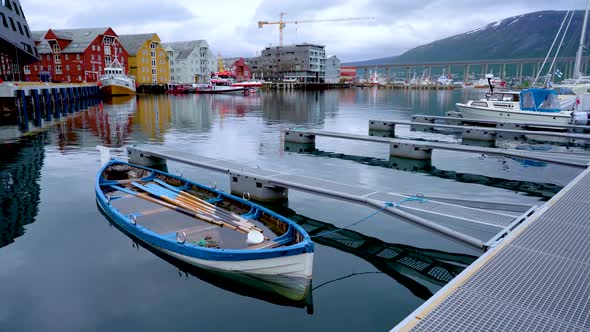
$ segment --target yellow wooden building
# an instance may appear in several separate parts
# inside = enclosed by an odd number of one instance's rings
[[[129,55],[129,59],[130,75],[134,76],[138,85],[167,84],[170,80],[170,70],[168,57],[166,52],[160,43],[160,39],[156,33],[148,33],[146,34],[136,34],[118,35],[119,40]]]

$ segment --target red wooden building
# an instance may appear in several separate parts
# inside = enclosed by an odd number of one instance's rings
[[[116,56],[125,69],[126,74],[129,70],[128,55],[126,50],[120,44],[116,33],[110,28],[86,28],[82,29],[66,29],[42,31],[33,31],[32,34],[38,50],[40,61],[23,68],[25,80],[32,81],[77,82],[97,82],[99,75],[104,74],[104,69],[110,65]]]
[[[250,69],[246,64],[243,58],[241,57],[233,63],[230,67],[230,71],[233,73],[236,78],[237,81],[241,81],[250,80],[252,77],[252,73]]]

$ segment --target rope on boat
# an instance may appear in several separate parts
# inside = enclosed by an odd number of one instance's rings
[[[406,202],[413,201],[417,201],[422,203],[427,201],[422,193],[417,193],[417,194],[403,199],[395,203],[391,202],[385,202],[384,206],[378,210],[363,218],[353,223],[338,229],[321,233],[314,235],[310,236],[311,238],[323,236],[338,232],[356,225],[368,220],[376,215],[380,213],[389,207],[397,208],[402,204]]]

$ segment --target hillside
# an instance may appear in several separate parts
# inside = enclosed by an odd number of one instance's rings
[[[346,65],[368,65],[390,63],[420,63],[427,62],[494,59],[541,57],[545,56],[565,15],[566,11],[542,11],[508,18],[465,33],[439,40],[411,49],[400,55],[351,63]],[[584,11],[577,11],[573,18],[559,55],[574,56],[578,46],[583,20]]]

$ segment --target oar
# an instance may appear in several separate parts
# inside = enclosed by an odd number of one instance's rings
[[[132,185],[142,190],[167,202],[182,208],[190,211],[199,215],[199,218],[201,218],[201,214],[200,211],[194,209],[190,206],[177,200],[164,195],[158,190],[153,188],[149,188],[139,184],[133,181]],[[227,223],[220,220],[216,220],[216,223],[220,223],[224,225],[224,227],[228,226],[235,227],[244,233],[248,233],[251,231],[255,231],[241,225],[237,226],[232,225]],[[211,217],[207,219],[213,220]]]
[[[230,224],[224,223],[221,222],[194,212],[157,199],[153,198],[147,194],[141,193],[122,187],[114,185],[111,185],[111,187],[118,190],[140,198],[144,199],[153,203],[161,205],[168,208],[190,216],[216,225],[220,227],[224,227],[235,230],[240,232],[244,232],[244,231]]]
[[[196,204],[212,212],[218,212],[221,214],[226,215],[237,220],[239,224],[263,232],[260,228],[238,215],[232,213],[219,208],[216,206],[208,202],[186,192],[181,190],[178,188],[158,179],[156,179],[153,181],[177,193],[182,197],[184,197],[192,201]]]

